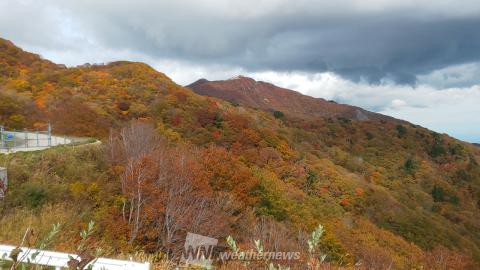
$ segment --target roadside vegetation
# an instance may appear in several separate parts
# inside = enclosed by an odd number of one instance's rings
[[[300,250],[309,255],[306,240],[320,223],[325,228],[318,245],[325,256],[321,267],[388,269],[476,269],[480,261],[480,149],[471,145],[417,126],[384,121],[354,121],[346,119],[293,119],[288,116],[255,110],[198,95],[174,83],[164,75],[141,63],[120,62],[104,65],[67,68],[48,62],[1,41],[0,60],[0,121],[11,127],[26,128],[52,121],[55,131],[64,134],[99,138],[103,144],[80,147],[59,147],[39,152],[0,155],[0,165],[9,169],[9,187],[7,197],[0,204],[0,242],[15,245],[29,226],[39,235],[46,235],[53,224],[59,223],[62,228],[51,248],[60,251],[73,251],[81,240],[78,234],[92,219],[97,226],[90,239],[103,248],[106,256],[137,254],[158,258],[158,265],[176,259],[187,231],[226,240],[227,236],[233,236],[239,249],[254,248],[254,240],[260,240],[264,250]]]

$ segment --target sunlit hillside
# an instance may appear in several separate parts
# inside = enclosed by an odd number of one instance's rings
[[[325,264],[350,268],[359,262],[366,269],[432,269],[438,264],[448,262],[447,269],[479,269],[480,258],[480,148],[421,127],[387,118],[353,120],[345,117],[302,118],[248,107],[229,101],[199,95],[177,84],[166,76],[143,63],[123,62],[67,68],[21,50],[8,41],[0,39],[0,123],[10,129],[37,128],[50,122],[55,133],[101,139],[102,145],[78,147],[63,146],[39,152],[0,155],[0,166],[8,168],[10,186],[5,200],[0,203],[0,242],[14,244],[20,243],[27,226],[34,227],[38,235],[45,234],[54,222],[60,222],[62,229],[53,247],[58,250],[72,251],[80,240],[77,232],[93,219],[98,227],[92,238],[92,245],[103,248],[110,256],[137,252],[169,254],[172,259],[176,255],[186,232],[195,232],[224,240],[231,234],[243,248],[252,247],[253,239],[261,239],[267,249],[307,251],[306,238],[321,223],[327,232],[321,239],[321,253],[327,254]]]

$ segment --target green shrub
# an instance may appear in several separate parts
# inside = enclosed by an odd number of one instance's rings
[[[232,106],[237,107],[240,105],[236,100],[230,100],[228,101]]]
[[[405,162],[403,168],[408,174],[414,175],[416,170],[416,165],[413,159],[412,158],[408,158]]]
[[[310,193],[312,188],[318,180],[318,178],[317,174],[313,171],[309,171],[307,175],[306,183],[305,184],[307,192],[309,192]]]
[[[453,195],[452,197],[451,195],[450,201],[452,204],[457,205],[459,204],[460,200],[458,196]]]
[[[27,205],[32,208],[36,208],[41,206],[47,201],[48,197],[48,193],[46,189],[42,186],[38,184],[34,183],[27,183],[24,188],[24,199]]]
[[[446,154],[446,150],[445,149],[442,145],[436,144],[434,145],[433,145],[429,153],[431,157],[435,158]]]
[[[280,119],[284,118],[284,113],[280,111],[274,111],[273,114],[275,118]]]
[[[458,169],[455,174],[456,178],[459,180],[466,181],[470,181],[472,180],[472,176],[464,169]]]
[[[436,185],[433,188],[431,193],[434,201],[436,202],[440,202],[444,201],[445,192],[443,188]]]
[[[396,128],[398,137],[401,138],[405,137],[405,136],[407,133],[407,129],[402,125],[397,125]]]

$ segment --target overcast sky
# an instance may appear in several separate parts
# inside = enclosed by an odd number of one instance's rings
[[[360,106],[370,110],[394,116],[470,142],[480,142],[480,0],[337,0],[333,1],[287,0],[137,0],[133,1],[115,0],[0,0],[0,37],[8,39],[27,50],[40,54],[45,58],[71,66],[120,60],[142,61],[165,73],[179,84],[188,84],[200,78],[212,80],[229,78],[241,74],[296,90],[306,94]]]

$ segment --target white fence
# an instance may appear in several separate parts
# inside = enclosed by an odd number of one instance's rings
[[[66,145],[72,143],[72,139],[65,137],[58,136],[54,136],[48,133],[22,131],[24,132],[14,131],[10,131],[0,130],[0,153],[6,153],[26,151],[30,151],[43,150],[55,146],[62,145]]]
[[[48,251],[40,251],[33,261],[30,256],[38,251],[38,250],[21,247],[22,252],[18,256],[20,262],[25,262],[29,259],[32,264],[54,267],[57,270],[64,269],[68,269],[67,263],[70,261],[69,255],[76,259],[78,255],[72,254]],[[117,260],[104,258],[99,258],[92,263],[94,270],[150,270],[151,268],[150,263],[141,263],[130,261]],[[5,245],[0,245],[0,260],[11,260],[8,255],[17,247]]]

